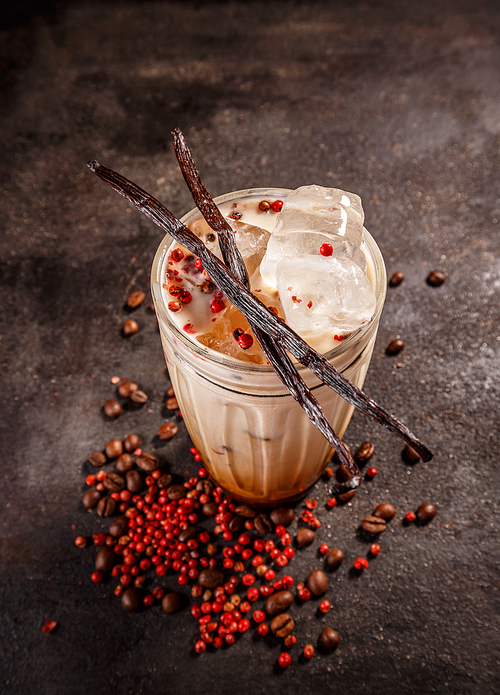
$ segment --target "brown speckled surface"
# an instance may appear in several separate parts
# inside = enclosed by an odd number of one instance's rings
[[[10,695],[212,693],[343,693],[490,695],[500,690],[498,655],[498,488],[499,266],[500,6],[484,0],[403,2],[93,2],[15,4],[6,12],[1,44],[3,90],[0,266],[2,396],[0,484],[1,640],[0,691]],[[318,618],[315,603],[293,607],[298,645],[292,650],[293,666],[281,674],[275,667],[280,645],[254,638],[254,628],[229,649],[194,657],[195,622],[188,613],[166,617],[158,607],[129,617],[112,594],[115,583],[91,584],[94,549],[77,550],[73,537],[93,533],[106,525],[80,505],[89,452],[135,430],[173,473],[196,472],[182,422],[162,407],[168,382],[154,316],[144,306],[133,312],[141,331],[126,341],[120,334],[126,296],[134,289],[145,289],[160,232],[93,176],[84,164],[93,157],[137,181],[180,215],[192,206],[168,139],[173,126],[183,129],[212,195],[250,186],[335,185],[362,195],[367,225],[383,250],[389,275],[401,269],[407,277],[401,286],[389,290],[366,390],[403,420],[437,452],[433,462],[409,467],[400,459],[401,444],[378,426],[355,415],[345,438],[352,447],[372,438],[378,477],[364,485],[351,504],[322,513],[318,540],[343,548],[347,561],[331,579],[332,612]],[[383,550],[361,577],[351,574],[352,561],[369,547],[356,533],[360,520],[382,501],[391,501],[399,512],[381,541]],[[150,397],[148,405],[107,422],[99,408],[116,392],[110,381],[114,374],[137,380]],[[339,630],[342,644],[334,654],[299,663],[301,647],[316,640],[324,624]],[[427,527],[401,526],[403,513],[425,501],[435,502],[439,514]],[[316,544],[299,552],[292,571],[299,580],[320,563]],[[179,435],[163,444],[153,437],[165,419],[180,422]],[[386,343],[399,335],[406,349],[393,359],[383,354]],[[424,282],[431,269],[446,271],[448,281],[438,289]],[[47,619],[58,620],[58,629],[46,636],[40,629]],[[321,482],[315,492],[322,508],[327,495]]]

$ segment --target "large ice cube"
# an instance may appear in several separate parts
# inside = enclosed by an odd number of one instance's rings
[[[371,284],[359,266],[346,259],[310,255],[302,257],[291,257],[281,260],[277,266],[277,276],[278,288],[287,324],[305,339],[327,333],[340,334],[351,333],[370,320],[375,310],[376,303],[374,291]]]
[[[313,185],[298,188],[287,196],[268,245],[267,251],[261,264],[261,274],[265,281],[272,287],[277,285],[276,268],[277,264],[282,258],[304,255],[319,255],[321,246],[326,243],[331,244],[334,256],[340,259],[349,258],[366,273],[366,258],[360,249],[363,233],[364,214],[359,196],[336,189]]]
[[[243,258],[249,276],[251,277],[261,262],[266,250],[267,245],[270,238],[270,232],[257,226],[244,223],[239,221],[229,220],[231,226],[235,234],[234,238],[237,246]]]

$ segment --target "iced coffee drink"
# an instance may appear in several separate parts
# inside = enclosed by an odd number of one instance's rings
[[[152,288],[168,369],[188,431],[212,477],[234,498],[255,505],[278,505],[300,497],[317,480],[331,456],[333,450],[270,367],[244,316],[234,307],[212,281],[197,258],[166,235],[159,248],[153,265]],[[385,266],[377,245],[363,226],[363,213],[359,197],[336,189],[308,186],[292,191],[281,189],[254,189],[230,193],[215,200],[234,232],[235,240],[244,260],[254,294],[358,387],[362,387],[370,361],[386,290]],[[354,408],[321,382],[300,363],[296,367],[339,436],[343,435]],[[220,258],[217,236],[195,208],[181,220]]]

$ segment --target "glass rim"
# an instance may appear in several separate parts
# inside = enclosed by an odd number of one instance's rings
[[[174,240],[168,232],[162,239],[154,256],[151,273],[151,289],[157,315],[174,335],[188,348],[204,359],[236,371],[256,373],[275,373],[274,367],[267,365],[260,365],[240,360],[216,351],[193,341],[185,334],[180,331],[176,325],[170,318],[161,293],[162,279],[162,270],[167,252]],[[379,320],[385,300],[387,289],[387,275],[383,256],[374,238],[367,229],[363,227],[364,243],[369,250],[374,265],[376,302],[375,312],[367,323],[354,332],[340,344],[322,355],[329,361],[341,356],[363,338]],[[286,197],[293,189],[266,187],[262,188],[251,188],[234,191],[214,198],[214,202],[219,205],[237,198],[252,197]],[[191,222],[202,216],[198,208],[194,207],[179,219],[186,227]],[[297,362],[295,366],[299,371],[307,369],[307,367]]]

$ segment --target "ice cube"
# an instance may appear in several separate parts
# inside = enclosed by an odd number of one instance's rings
[[[348,259],[310,255],[302,257],[291,257],[281,260],[277,266],[277,274],[278,288],[287,324],[306,340],[319,335],[329,333],[341,335],[352,332],[369,321],[375,310],[376,303],[374,291],[371,284],[362,270]]]
[[[360,197],[340,190],[311,185],[298,188],[287,196],[270,239],[266,253],[261,264],[261,275],[272,288],[277,286],[276,265],[282,258],[304,255],[318,255],[324,243],[332,245],[334,256],[340,259],[349,258],[366,273],[366,259],[360,248],[363,236],[363,223],[364,217]]]
[[[243,258],[249,276],[251,277],[261,262],[266,250],[267,245],[270,237],[270,232],[257,226],[233,220],[228,220],[235,234],[234,238],[237,246]]]

